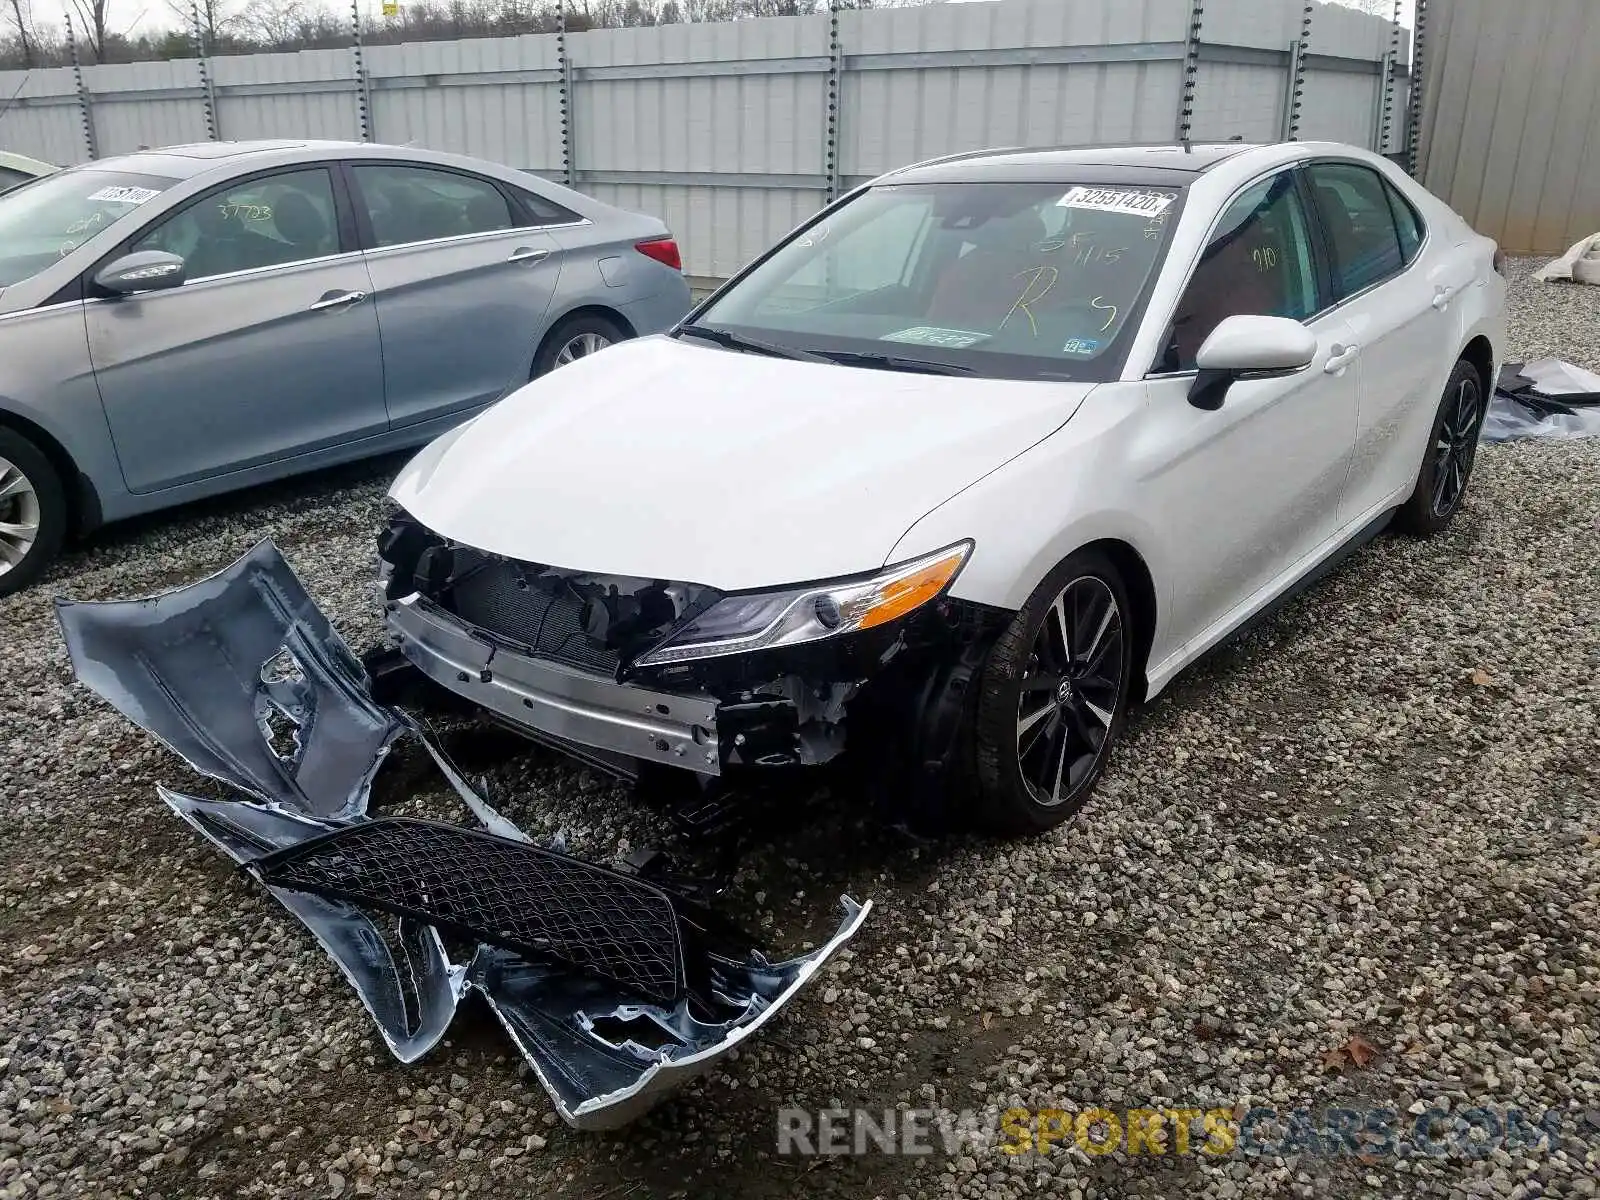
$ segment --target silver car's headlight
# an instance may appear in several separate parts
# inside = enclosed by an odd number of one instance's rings
[[[971,553],[972,542],[965,541],[917,559],[888,567],[867,577],[770,592],[727,596],[636,661],[636,666],[663,666],[687,660],[733,655],[816,641],[886,624],[907,615],[942,594],[952,582]]]

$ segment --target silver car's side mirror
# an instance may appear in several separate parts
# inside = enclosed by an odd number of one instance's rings
[[[1229,387],[1239,379],[1272,377],[1292,374],[1307,368],[1316,356],[1317,347],[1316,336],[1301,323],[1287,318],[1255,315],[1236,315],[1223,319],[1205,340],[1196,356],[1197,375],[1188,397],[1191,404],[1210,411],[1219,408]]]
[[[125,295],[180,286],[185,281],[186,267],[184,259],[177,255],[162,251],[149,250],[131,253],[117,258],[94,275],[93,282],[97,288],[114,295]]]

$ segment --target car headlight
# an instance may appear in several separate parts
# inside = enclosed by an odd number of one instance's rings
[[[880,626],[907,615],[942,594],[952,582],[970,554],[972,542],[966,541],[923,557],[886,568],[868,577],[770,592],[726,596],[636,661],[636,666],[660,666],[688,660],[739,654],[810,642]]]

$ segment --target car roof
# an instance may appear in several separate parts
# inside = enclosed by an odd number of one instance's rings
[[[1214,166],[1247,151],[1264,148],[1258,143],[1229,142],[1225,143],[1184,143],[1043,149],[993,149],[946,157],[913,165],[881,177],[898,182],[1121,182],[1180,187]]]
[[[54,173],[58,168],[52,164],[17,153],[0,150],[0,165],[34,175],[38,175]]]
[[[240,165],[232,161],[256,155],[302,151],[311,159],[330,152],[363,148],[366,144],[352,141],[314,140],[257,139],[176,145],[138,151],[128,154],[96,160],[82,165],[81,169],[125,171],[185,180],[225,164]]]

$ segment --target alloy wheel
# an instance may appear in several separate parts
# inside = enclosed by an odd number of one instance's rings
[[[7,574],[27,557],[38,537],[40,522],[40,507],[36,488],[22,470],[5,458],[0,457],[0,576]]]
[[[591,332],[583,332],[570,339],[557,354],[554,361],[557,366],[571,363],[580,358],[589,356],[612,344],[610,340],[602,334]]]
[[[1461,381],[1454,396],[1448,400],[1435,445],[1432,505],[1434,515],[1441,518],[1453,511],[1463,495],[1475,455],[1481,416],[1478,389],[1474,381],[1468,378]]]
[[[1023,677],[1017,712],[1017,753],[1020,772],[1035,802],[1052,808],[1068,800],[1092,775],[1108,744],[1122,689],[1124,622],[1116,597],[1105,581],[1091,575],[1071,580],[1055,598],[1035,638]]]

